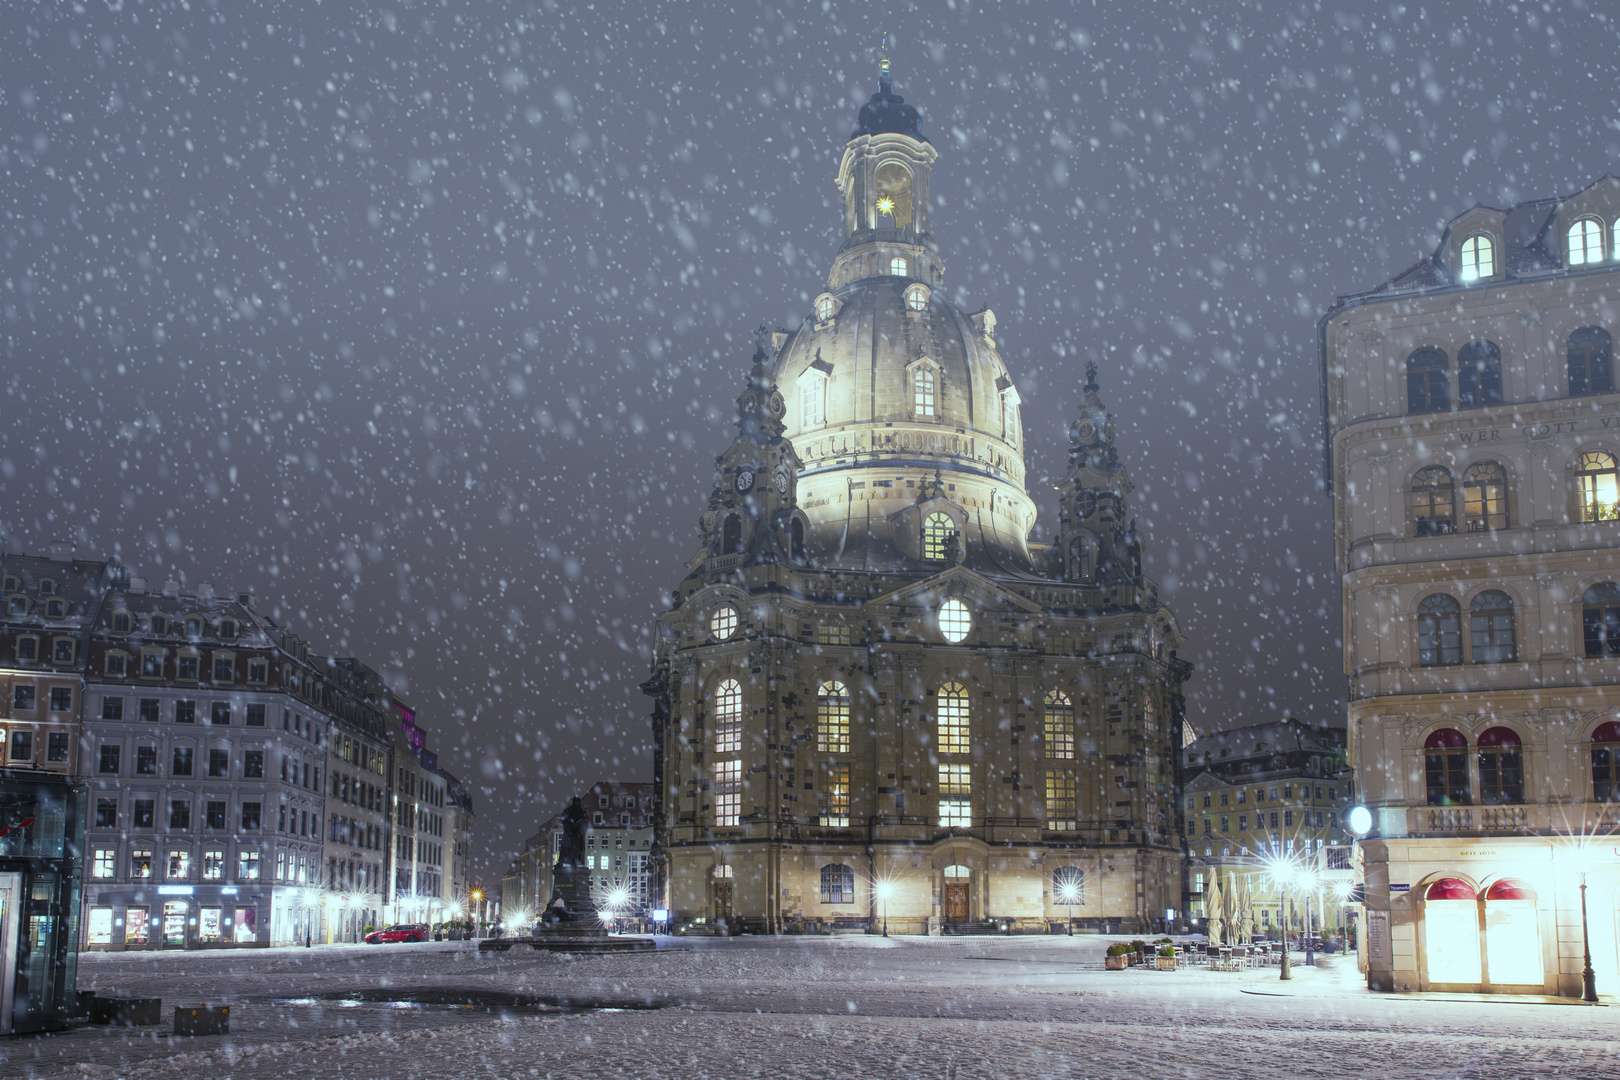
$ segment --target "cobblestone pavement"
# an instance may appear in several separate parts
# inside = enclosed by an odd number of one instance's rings
[[[1425,1078],[1620,1077],[1620,1010],[1588,1006],[1418,999],[1367,994],[1341,959],[1278,987],[1275,972],[1102,971],[1103,938],[921,939],[848,938],[673,941],[656,952],[572,958],[521,951],[480,955],[471,943],[199,953],[99,954],[81,958],[80,987],[162,997],[166,1002],[231,1002],[231,1035],[177,1040],[164,1027],[118,1031],[80,1025],[62,1034],[0,1041],[0,1077],[194,1077],[224,1080],[310,1076],[355,1078],[598,1077],[1066,1077],[1309,1078],[1354,1075]]]

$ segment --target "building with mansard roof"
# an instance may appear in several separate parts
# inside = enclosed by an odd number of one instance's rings
[[[1620,331],[1620,179],[1606,176],[1576,194],[1499,209],[1477,205],[1449,223],[1432,255],[1371,292],[1341,297],[1319,322],[1327,479],[1334,502],[1337,567],[1342,577],[1344,665],[1349,687],[1348,752],[1373,823],[1361,847],[1366,895],[1365,971],[1372,988],[1578,995],[1588,990],[1586,950],[1598,992],[1620,993],[1620,853],[1612,838],[1620,819],[1620,399],[1614,380],[1613,335]]]
[[[795,331],[761,335],[736,406],[738,436],[719,457],[697,549],[658,626],[653,678],[658,830],[654,883],[678,926],[771,929],[886,924],[912,932],[995,922],[1040,930],[1071,915],[1090,926],[1149,931],[1179,913],[1183,862],[1175,757],[1183,729],[1181,631],[1142,567],[1142,543],[1127,508],[1131,486],[1093,370],[1079,388],[1053,543],[1031,543],[1037,515],[1026,482],[1025,446],[1015,379],[999,353],[995,313],[963,310],[945,290],[945,264],[931,229],[930,175],[938,156],[915,108],[894,93],[885,58],[879,90],[863,108],[837,165],[844,240],[807,317]]]

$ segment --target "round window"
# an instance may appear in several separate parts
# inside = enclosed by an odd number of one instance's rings
[[[946,640],[954,643],[963,641],[968,635],[972,626],[972,616],[966,604],[955,598],[944,601],[939,610],[938,619],[940,632]]]
[[[711,615],[709,621],[709,628],[714,639],[722,641],[727,640],[735,634],[738,626],[738,612],[734,606],[727,604],[719,607]]]

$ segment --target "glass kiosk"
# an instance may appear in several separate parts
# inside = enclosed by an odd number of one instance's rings
[[[0,769],[0,1034],[33,1032],[65,1027],[75,987],[79,911],[82,888],[82,845],[85,825],[86,789],[62,779]]]

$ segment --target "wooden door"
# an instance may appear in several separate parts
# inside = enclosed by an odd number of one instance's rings
[[[714,882],[714,916],[716,920],[723,920],[730,921],[733,913],[733,895],[734,883],[730,880],[719,880]]]
[[[964,923],[969,921],[969,886],[967,881],[947,881],[943,888],[944,922],[949,923]]]

